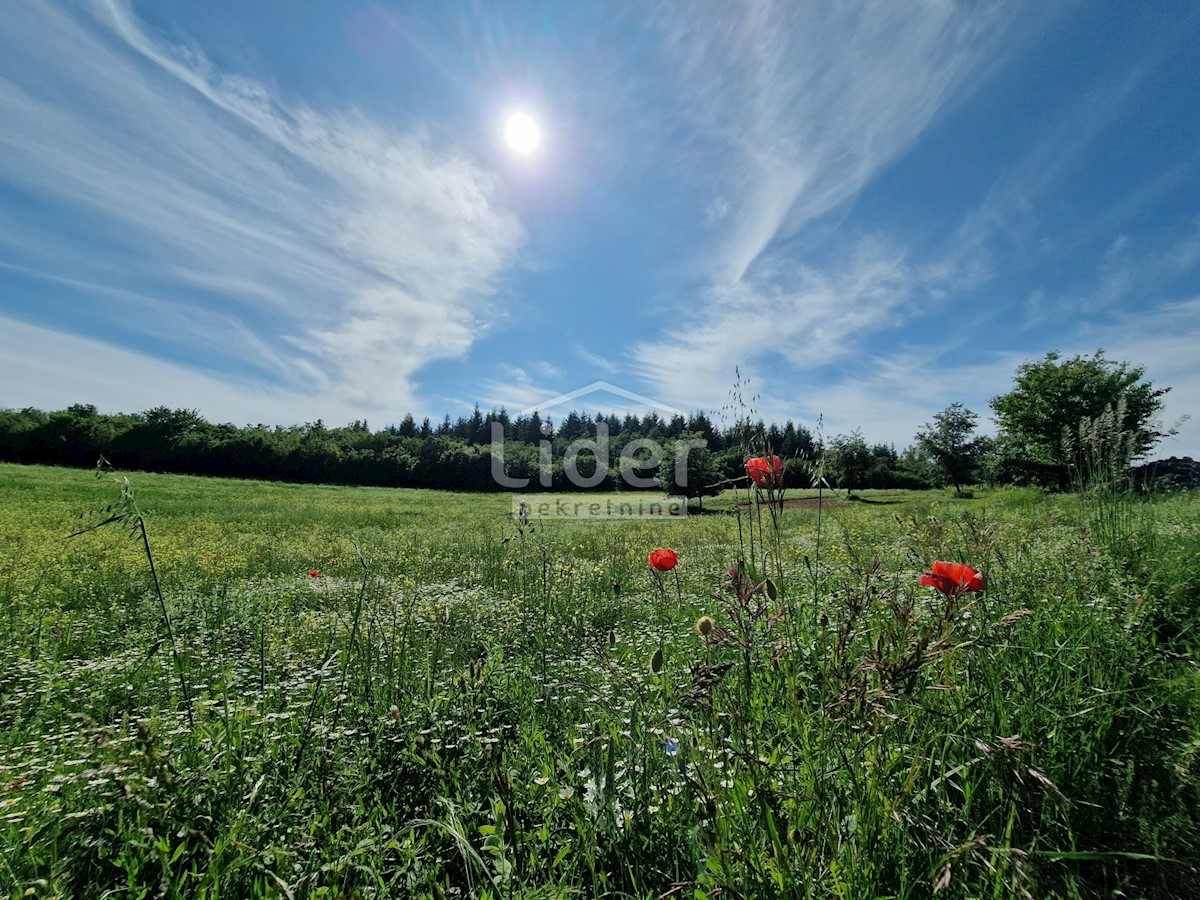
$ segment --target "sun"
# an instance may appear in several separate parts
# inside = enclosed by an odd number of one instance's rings
[[[524,156],[531,155],[539,148],[541,141],[541,131],[537,122],[530,115],[523,113],[515,113],[507,119],[505,130],[505,140],[512,151]]]

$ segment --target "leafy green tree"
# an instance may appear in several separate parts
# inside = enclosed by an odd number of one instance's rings
[[[905,449],[897,459],[895,478],[896,486],[911,489],[924,490],[940,484],[941,472],[936,461],[928,452],[916,442]]]
[[[874,488],[889,488],[895,486],[898,455],[893,445],[879,443],[869,447],[870,463],[864,486]]]
[[[701,510],[703,506],[703,497],[719,495],[724,488],[724,475],[719,457],[708,448],[703,435],[698,432],[683,431],[676,440],[665,442],[663,450],[663,457],[658,470],[658,483],[667,494],[698,499]],[[676,457],[679,452],[687,452],[686,479],[680,479],[677,474]]]
[[[1174,432],[1162,429],[1157,420],[1167,388],[1158,388],[1144,378],[1145,368],[1107,359],[1101,349],[1092,356],[1075,356],[1065,360],[1058,352],[1051,352],[1041,361],[1023,363],[1016,371],[1014,389],[991,400],[1007,454],[1006,465],[1020,479],[1065,491],[1070,483],[1069,454],[1064,445],[1064,433],[1076,436],[1081,418],[1095,419],[1108,407],[1116,408],[1119,400],[1124,400],[1125,417],[1121,427],[1133,434],[1133,460],[1145,455],[1161,438]]]
[[[980,438],[974,436],[978,415],[960,403],[954,403],[934,416],[933,423],[927,423],[916,435],[917,444],[933,459],[945,480],[954,486],[956,494],[962,495],[962,487],[975,479],[980,458],[984,445]]]
[[[846,489],[848,498],[852,491],[855,487],[864,487],[874,462],[872,453],[861,433],[856,429],[848,435],[838,435],[831,440],[826,463],[826,467],[837,487]]]

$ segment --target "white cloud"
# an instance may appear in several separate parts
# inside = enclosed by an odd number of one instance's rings
[[[735,366],[742,365],[745,373],[754,377],[760,369],[751,360],[770,357],[783,362],[791,372],[812,372],[841,358],[855,348],[860,335],[897,321],[918,286],[899,249],[876,241],[863,241],[838,262],[823,270],[780,261],[757,267],[754,275],[714,291],[703,308],[676,321],[668,338],[634,345],[632,352],[638,372],[657,387],[658,394],[685,408],[699,408],[728,393]]]
[[[561,392],[560,388],[542,383],[537,380],[545,373],[536,375],[521,367],[503,364],[499,368],[499,377],[486,380],[481,386],[481,404],[490,407],[504,407],[511,412],[534,407],[550,398],[557,396]]]
[[[711,225],[725,218],[729,210],[729,203],[724,197],[718,196],[707,208],[705,212],[706,221]]]
[[[1188,273],[1200,265],[1200,224],[1189,233],[1180,238],[1170,249],[1163,260],[1171,274],[1179,276]]]
[[[1082,328],[1073,342],[1072,353],[1091,353],[1102,346],[1109,358],[1146,367],[1146,377],[1158,387],[1171,387],[1170,392],[1164,397],[1163,424],[1171,425],[1184,417],[1177,436],[1166,440],[1152,452],[1152,456],[1185,455],[1200,459],[1200,371],[1196,364],[1196,349],[1200,344],[1200,297],[1184,301],[1164,303],[1152,309],[1121,314],[1108,324]]]
[[[166,404],[176,408],[198,409],[209,421],[242,424],[292,425],[322,417],[332,424],[344,424],[356,416],[349,408],[330,407],[314,412],[310,396],[281,388],[273,389],[254,382],[232,382],[100,341],[34,326],[0,315],[0,359],[4,360],[5,377],[0,392],[0,408],[60,409],[75,403],[90,403],[107,413],[140,411]]]
[[[147,31],[124,2],[98,0],[88,13],[50,2],[8,3],[0,38],[0,182],[42,198],[73,218],[73,227],[54,230],[40,226],[34,216],[0,216],[0,261],[71,280],[84,294],[104,295],[120,324],[153,342],[166,333],[185,334],[197,350],[238,356],[246,366],[270,368],[281,385],[312,396],[311,410],[353,409],[377,415],[413,408],[413,377],[431,360],[462,357],[490,317],[488,301],[524,239],[516,217],[497,206],[493,177],[465,156],[418,133],[405,133],[377,124],[355,110],[319,111],[296,104],[247,79],[219,71],[197,49],[168,45]]]
[[[754,417],[779,423],[791,419],[814,431],[819,423],[826,438],[859,430],[868,443],[894,444],[900,450],[912,443],[916,430],[951,403],[960,402],[979,415],[980,433],[994,433],[988,400],[1009,388],[1016,366],[1028,358],[1025,354],[1002,351],[979,352],[968,335],[944,335],[935,346],[902,346],[889,356],[859,356],[850,370],[837,377],[823,376],[818,385],[791,378],[774,379],[755,374],[743,388]],[[739,412],[735,409],[716,416],[724,425]]]
[[[1087,325],[1070,334],[1060,334],[1058,345],[1033,352],[1009,351],[977,352],[968,336],[932,347],[905,349],[890,357],[865,360],[855,368],[855,374],[822,388],[816,395],[800,400],[773,396],[759,402],[761,407],[777,419],[799,416],[810,424],[822,414],[827,434],[844,433],[859,427],[869,442],[895,443],[899,448],[910,444],[917,429],[952,402],[961,402],[981,416],[980,432],[995,433],[988,400],[1011,389],[1017,367],[1055,348],[1067,356],[1090,355],[1102,347],[1108,358],[1146,367],[1146,377],[1157,386],[1172,388],[1164,398],[1163,424],[1172,425],[1183,417],[1178,436],[1166,440],[1151,453],[1154,458],[1180,454],[1200,458],[1200,373],[1195,365],[1196,347],[1200,345],[1200,297],[1134,313],[1122,313],[1106,324]]]
[[[1069,323],[1073,331],[1077,326],[1085,330],[1096,326],[1088,323],[1112,322],[1114,315],[1126,319],[1120,311],[1134,296],[1146,302],[1160,301],[1172,295],[1176,282],[1200,264],[1200,227],[1194,227],[1164,246],[1157,243],[1135,242],[1123,234],[1115,239],[1099,261],[1094,276],[1068,290],[1050,296],[1044,288],[1035,289],[1025,306],[1027,327],[1044,326],[1048,323]]]
[[[979,356],[973,353],[967,340],[937,348],[907,348],[890,357],[863,360],[853,374],[832,383],[804,402],[803,417],[810,422],[821,414],[828,436],[860,429],[868,443],[890,443],[900,449],[911,444],[917,430],[950,404],[960,402],[979,416],[980,433],[994,433],[988,399],[1007,390],[1016,367],[1028,357],[1020,353],[992,352]]]
[[[572,349],[576,355],[590,365],[598,369],[607,374],[615,374],[621,371],[622,367],[611,358],[592,352],[581,346],[575,345]]]
[[[1015,4],[890,3],[832,4],[766,0],[738,5],[735,15],[727,3],[694,4],[664,19],[660,26],[677,73],[676,115],[714,144],[723,163],[721,195],[730,199],[729,219],[716,276],[720,282],[737,282],[772,242],[845,204],[886,166],[897,159],[940,114],[965,95],[998,59],[998,50],[1020,12]]]
[[[717,236],[698,258],[708,286],[656,339],[634,347],[635,370],[661,395],[690,406],[726,394],[735,364],[752,373],[779,368],[764,361],[781,359],[794,374],[808,372],[859,352],[863,338],[896,324],[944,291],[947,282],[977,282],[987,274],[987,261],[975,252],[949,253],[936,264],[914,265],[890,238],[858,234],[834,240],[834,261],[806,261],[796,240],[826,217],[842,210],[883,170],[903,155],[932,123],[970,93],[1013,45],[1011,28],[1022,16],[1014,4],[891,3],[805,4],[766,1],[742,5],[733,17],[725,4],[701,5],[659,23],[678,76],[677,117],[693,132],[704,135],[709,159],[720,160],[703,174],[724,203],[720,216],[704,213]]]

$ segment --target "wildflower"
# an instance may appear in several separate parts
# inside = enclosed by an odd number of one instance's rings
[[[712,633],[715,623],[712,617],[706,615],[701,617],[696,621],[695,628],[696,632],[704,638],[708,638]]]
[[[782,460],[777,456],[765,456],[748,460],[746,464],[747,471],[753,481],[761,488],[766,489],[781,488],[783,484],[783,469]]]
[[[319,570],[315,569],[309,571],[309,577],[316,578],[320,576]]]
[[[984,591],[986,588],[983,576],[970,566],[960,563],[938,561],[932,564],[931,571],[924,573],[919,580],[921,585],[934,587],[948,596],[954,596],[966,592]]]
[[[560,800],[570,800],[574,794],[574,788],[566,787],[559,791],[559,795]]]
[[[650,567],[661,572],[665,572],[674,568],[678,562],[678,554],[673,550],[665,548],[659,548],[652,551],[649,555],[648,559]]]

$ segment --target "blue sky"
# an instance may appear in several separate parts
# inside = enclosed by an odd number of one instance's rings
[[[974,2],[446,3],[242,1],[7,0],[0,32],[0,407],[196,408],[213,421],[385,425],[410,412],[435,418],[503,404],[516,411],[601,379],[676,409],[720,410],[740,369],[759,413],[906,446],[919,425],[956,400],[986,415],[988,398],[1009,389],[1016,365],[1051,351],[1094,352],[1143,364],[1154,382],[1170,386],[1165,419],[1193,416],[1158,453],[1200,456],[1200,4]],[[502,135],[514,110],[534,116],[544,136],[535,154],[514,154]]]

